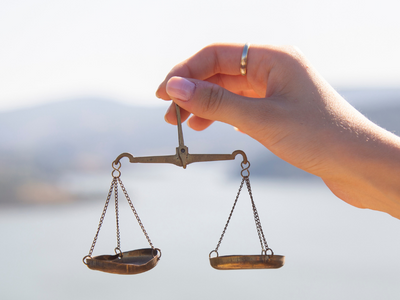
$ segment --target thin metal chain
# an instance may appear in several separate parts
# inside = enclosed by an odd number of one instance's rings
[[[117,245],[116,249],[121,250],[120,239],[120,234],[119,221],[119,217],[118,200],[118,186],[117,182],[114,186],[115,205],[116,225],[116,229]]]
[[[147,240],[152,249],[155,249],[143,225],[135,208],[134,207],[132,202],[124,186],[120,178],[117,178],[118,181],[125,196],[136,218]]]
[[[262,250],[262,251],[266,251],[266,249],[269,249],[268,245],[265,238],[262,228],[259,216],[256,208],[255,203],[253,199],[251,187],[249,177],[245,177],[246,185],[248,190],[252,205],[253,210],[254,218],[256,225],[257,231],[259,238]]]
[[[272,251],[268,246],[262,228],[261,223],[255,204],[253,197],[249,178],[250,174],[249,170],[250,164],[248,161],[245,165],[242,161],[241,167],[242,165],[241,177],[242,175],[242,180],[237,194],[232,208],[227,221],[220,238],[218,243],[214,251],[218,254],[218,250],[222,241],[235,208],[241,191],[243,187],[244,182],[246,182],[247,189],[249,194],[252,206],[255,223],[262,250],[262,253],[266,253],[268,249]]]
[[[112,194],[113,188],[113,187],[117,185],[117,178],[113,178],[107,197],[104,208],[103,209],[102,215],[101,215],[97,230],[96,234],[92,243],[88,256],[91,257],[93,253],[95,245],[97,241],[100,230],[104,220],[105,216],[109,203]]]
[[[230,213],[227,221],[220,238],[218,243],[215,249],[215,251],[219,251],[218,250],[223,239],[225,233],[229,224],[231,218],[236,205],[241,191],[245,180],[245,178],[243,178],[240,185],[237,195]]]

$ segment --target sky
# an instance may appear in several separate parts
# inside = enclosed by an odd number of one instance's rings
[[[25,107],[48,102],[85,97],[100,97],[140,105],[151,106],[164,105],[155,96],[155,90],[172,67],[210,43],[219,42],[253,43],[298,46],[316,68],[335,88],[346,89],[371,87],[400,88],[400,23],[399,16],[400,2],[393,0],[339,0],[335,1],[305,0],[255,1],[210,0],[194,1],[181,0],[159,1],[116,0],[112,1],[86,0],[52,1],[38,0],[2,0],[0,6],[0,111]]]

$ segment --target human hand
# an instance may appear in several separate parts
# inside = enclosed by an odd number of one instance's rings
[[[193,114],[187,125],[196,130],[204,130],[215,120],[230,124],[257,140],[274,153],[288,162],[313,174],[321,176],[329,166],[326,147],[332,144],[325,140],[332,138],[327,136],[329,127],[336,126],[338,115],[343,118],[342,114],[337,111],[341,109],[351,110],[350,106],[312,69],[304,57],[295,48],[251,45],[249,49],[247,72],[246,76],[240,75],[239,66],[243,45],[223,45],[212,45],[203,49],[192,57],[172,69],[157,91],[157,95],[164,100],[173,100],[182,108],[181,113],[183,121]],[[170,107],[165,117],[168,123],[176,124],[176,117],[174,107]]]
[[[382,156],[382,151],[395,152],[397,157],[400,146],[399,139],[369,121],[343,99],[314,69],[302,54],[296,48],[259,45],[251,45],[248,53],[247,76],[241,76],[239,68],[243,45],[231,44],[214,44],[203,49],[190,58],[174,67],[157,90],[157,96],[165,100],[172,100],[181,107],[182,122],[190,117],[187,125],[196,130],[203,130],[217,120],[233,125],[258,141],[275,154],[293,165],[322,178],[335,194],[347,202],[358,207],[367,207],[385,211],[389,210],[376,205],[376,194],[371,198],[371,187],[365,191],[354,189],[354,185],[371,185],[371,180],[363,180],[371,166],[364,166],[360,163],[365,158],[373,156]],[[175,110],[171,106],[165,117],[166,121],[172,124],[176,124]],[[400,215],[400,203],[396,203],[397,207]]]

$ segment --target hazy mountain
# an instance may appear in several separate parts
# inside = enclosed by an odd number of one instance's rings
[[[65,201],[71,199],[71,195],[57,187],[56,182],[65,174],[71,172],[110,172],[111,163],[121,152],[129,152],[136,156],[161,155],[175,154],[175,149],[178,145],[177,128],[165,122],[163,118],[166,108],[152,108],[128,106],[114,101],[102,99],[78,99],[70,101],[58,102],[26,109],[0,113],[0,186],[1,190],[0,203]],[[251,144],[253,148],[262,147],[245,135],[237,132],[225,124],[215,124],[212,129],[199,133],[184,127],[185,142],[191,153],[230,153],[244,145]]]
[[[166,107],[158,108],[135,107],[104,99],[77,99],[70,101],[59,102],[25,109],[0,113],[0,203],[37,202],[54,202],[70,200],[72,196],[68,192],[57,187],[56,182],[67,172],[109,172],[111,163],[121,152],[129,152],[136,156],[159,155],[174,154],[178,143],[176,127],[166,124],[163,119]],[[185,143],[189,148],[190,153],[230,153],[238,149],[245,150],[252,165],[251,170],[252,176],[263,176],[305,179],[314,177],[277,158],[262,146],[247,136],[233,130],[231,126],[219,123],[202,132],[196,132],[184,126]],[[400,133],[400,90],[391,90],[390,92],[362,91],[343,93],[350,102],[370,119],[388,130],[396,133]],[[381,98],[372,105],[371,94]],[[232,167],[227,163],[227,170]],[[360,99],[369,100],[364,102]]]

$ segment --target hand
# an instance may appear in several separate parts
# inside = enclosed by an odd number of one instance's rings
[[[345,101],[314,69],[302,54],[296,48],[259,45],[250,45],[248,56],[247,75],[241,77],[239,67],[243,45],[229,44],[217,44],[206,47],[190,58],[174,67],[157,90],[157,96],[165,100],[172,100],[180,106],[183,121],[193,114],[187,125],[196,130],[203,130],[217,120],[233,125],[258,141],[278,156],[297,167],[322,178],[328,186],[336,195],[354,206],[374,209],[388,212],[400,218],[400,175],[395,175],[387,181],[397,181],[392,185],[382,179],[393,173],[393,168],[397,167],[396,174],[400,174],[400,139],[372,123]],[[175,110],[170,107],[165,116],[166,121],[172,124],[176,124]]]

